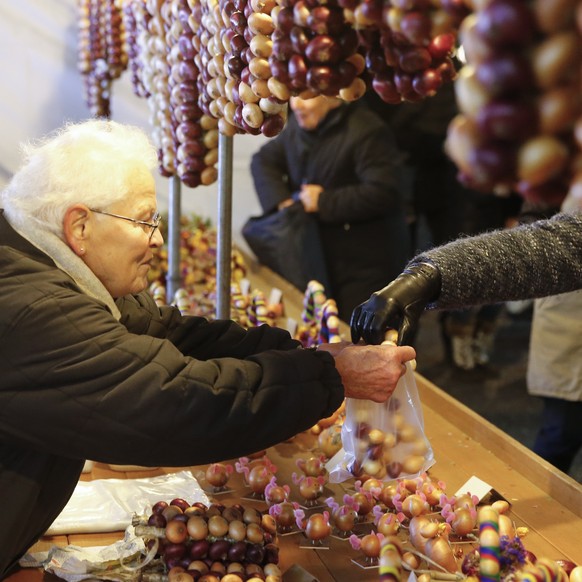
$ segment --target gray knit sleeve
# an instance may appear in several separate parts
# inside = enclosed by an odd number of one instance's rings
[[[425,262],[431,263],[439,269],[442,281],[439,299],[431,306],[445,309],[554,295],[582,288],[582,214],[569,214],[561,213],[548,220],[541,220],[531,224],[460,239],[423,253],[414,258],[410,263]]]

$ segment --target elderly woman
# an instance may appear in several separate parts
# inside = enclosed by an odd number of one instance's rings
[[[265,326],[247,331],[233,322],[182,316],[175,307],[158,308],[145,291],[153,255],[163,243],[152,170],[156,164],[156,151],[141,130],[104,120],[70,125],[26,152],[26,161],[2,193],[0,221],[0,353],[3,375],[0,384],[0,496],[3,501],[0,523],[0,579],[51,524],[71,496],[86,459],[118,464],[186,466],[232,458],[266,448],[306,429],[335,410],[346,396],[386,401],[415,351],[411,347],[342,345],[336,349],[304,350],[283,330]]]

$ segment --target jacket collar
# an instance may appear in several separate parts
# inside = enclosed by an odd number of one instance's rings
[[[331,131],[336,127],[343,124],[343,121],[349,112],[349,105],[344,103],[338,107],[331,109],[318,125],[317,127],[312,130],[303,129],[295,120],[299,133],[307,140],[314,140],[318,137],[323,135]]]
[[[71,277],[84,293],[104,303],[116,319],[120,319],[120,313],[112,297],[95,275],[86,265],[70,248],[66,243],[55,234],[43,228],[37,223],[14,220],[10,222],[6,216],[4,210],[0,208],[0,245],[14,248],[45,264],[53,264]]]
[[[10,224],[5,216],[4,209],[0,209],[0,246],[9,246],[37,260],[46,264],[55,264],[49,257],[32,244],[25,238],[15,231]]]
[[[349,109],[349,105],[345,103],[340,105],[340,106],[330,110],[327,115],[317,128],[317,133],[323,134],[331,130],[335,127],[339,125],[343,125],[344,119],[348,115]]]

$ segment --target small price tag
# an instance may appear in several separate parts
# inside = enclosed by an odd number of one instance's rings
[[[273,287],[270,294],[268,302],[268,305],[277,305],[281,302],[283,294],[281,290],[275,287]]]
[[[287,323],[286,328],[288,332],[289,332],[291,336],[295,336],[297,329],[298,325],[296,320],[290,317],[288,318],[287,319]]]
[[[475,476],[472,476],[461,486],[455,494],[455,496],[463,495],[469,493],[476,496],[480,501],[492,490],[492,486]]]
[[[251,284],[249,280],[245,278],[243,278],[242,280],[241,278],[239,285],[241,292],[241,294],[246,295],[248,295],[250,291]]]

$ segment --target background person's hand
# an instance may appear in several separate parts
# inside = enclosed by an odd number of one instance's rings
[[[334,355],[336,367],[342,379],[346,397],[360,399],[365,399],[377,402],[385,402],[393,394],[399,379],[406,373],[406,362],[413,360],[416,356],[415,350],[409,346],[400,347],[388,344],[379,346],[367,345],[348,345]],[[317,349],[326,349],[322,345]]]
[[[294,204],[294,199],[290,197],[290,198],[285,199],[278,204],[277,208],[279,211],[290,206]]]
[[[441,278],[440,273],[434,265],[427,263],[412,264],[393,281],[380,291],[373,293],[370,299],[356,307],[353,311],[350,324],[352,341],[357,344],[361,338],[368,344],[381,344],[384,340],[387,329],[394,329],[398,330],[397,344],[405,343],[407,339],[416,329],[421,314],[429,303],[436,300],[440,294]]]
[[[318,202],[320,194],[323,190],[323,186],[316,184],[303,184],[299,193],[299,198],[303,205],[306,212],[317,212],[319,208]]]

